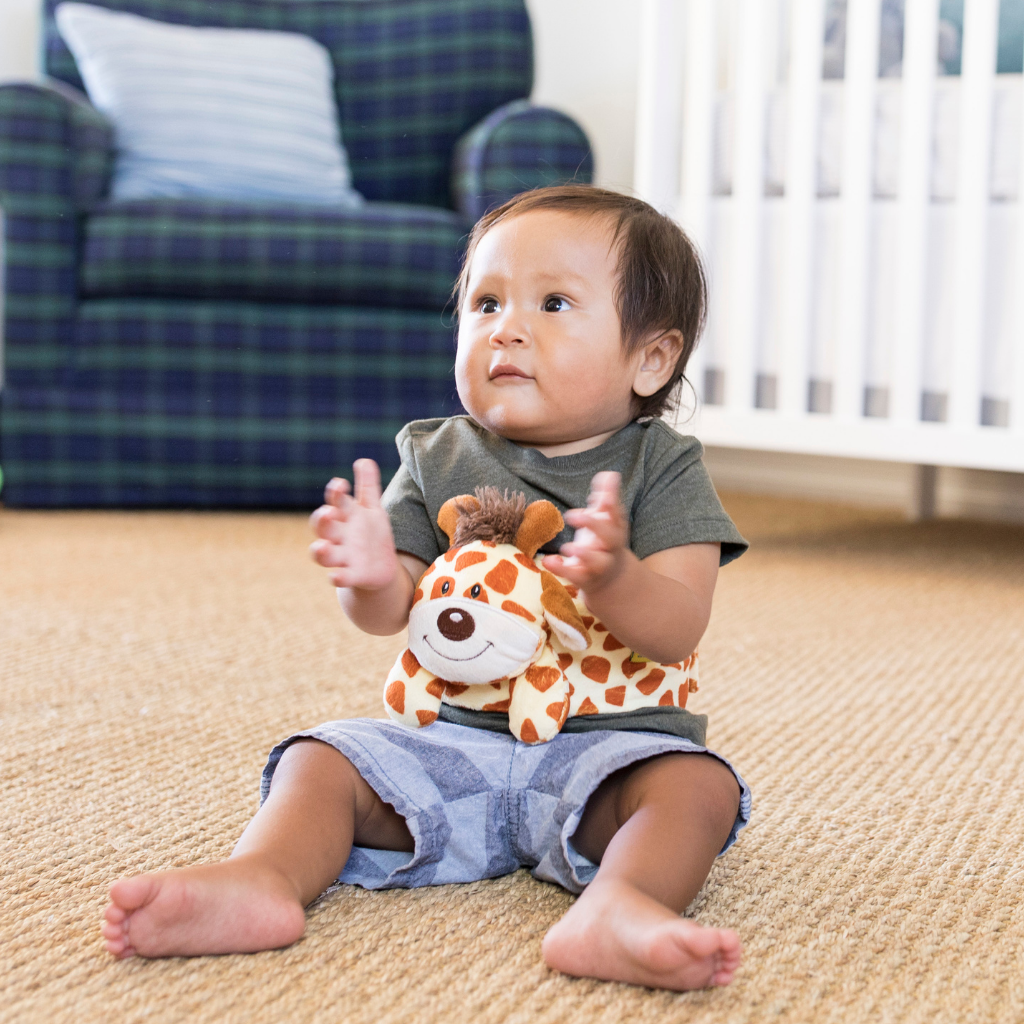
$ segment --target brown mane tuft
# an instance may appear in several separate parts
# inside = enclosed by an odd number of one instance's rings
[[[527,507],[525,495],[520,492],[500,492],[496,487],[488,486],[474,489],[478,506],[474,508],[472,504],[455,498],[455,505],[458,515],[452,546],[459,547],[476,540],[514,544],[518,530],[522,524]]]

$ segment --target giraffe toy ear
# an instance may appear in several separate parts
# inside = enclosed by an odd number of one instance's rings
[[[581,651],[589,647],[591,640],[589,633],[578,613],[571,597],[563,584],[552,573],[542,570],[541,576],[542,582],[541,604],[544,610],[544,617],[561,642],[568,650]]]
[[[437,520],[439,526],[448,537],[449,543],[453,545],[459,517],[465,512],[477,511],[480,507],[480,501],[473,495],[460,495],[445,502],[439,512]]]
[[[541,547],[560,533],[564,525],[562,516],[551,502],[544,500],[537,500],[528,505],[514,541],[515,546],[532,559]]]

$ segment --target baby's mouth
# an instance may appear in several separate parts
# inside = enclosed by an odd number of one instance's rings
[[[489,379],[493,381],[505,378],[533,379],[526,372],[511,364],[499,364],[491,368],[489,375]]]

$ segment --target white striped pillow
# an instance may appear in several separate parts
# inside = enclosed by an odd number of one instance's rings
[[[352,188],[347,158],[341,143],[332,89],[333,69],[328,52],[315,40],[300,34],[258,30],[205,28],[174,25],[76,2],[63,3],[56,8],[57,27],[75,58],[91,101],[114,125],[117,152],[112,187],[113,199],[197,196],[245,200],[271,199],[348,206],[360,205],[363,198]]]

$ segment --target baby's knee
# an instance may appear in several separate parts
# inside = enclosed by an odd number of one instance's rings
[[[276,787],[293,783],[305,786],[312,784],[329,787],[360,788],[367,785],[352,762],[332,745],[312,737],[302,737],[289,745],[282,755],[275,769],[271,785],[271,792]]]
[[[732,770],[717,758],[709,754],[680,752],[663,754],[644,762],[626,783],[623,795],[627,803],[634,809],[644,804],[665,803],[674,806],[686,804],[689,812],[702,811],[710,817],[726,821],[731,827],[739,808],[741,794],[740,787]]]

